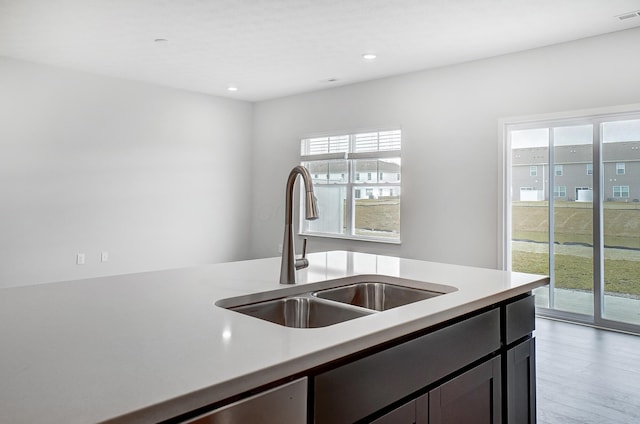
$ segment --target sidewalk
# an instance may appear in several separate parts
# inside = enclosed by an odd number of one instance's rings
[[[618,296],[604,295],[604,312],[603,317],[607,319],[640,325],[640,299],[627,298]],[[571,312],[589,315],[593,315],[593,293],[581,291],[564,289],[555,289],[555,309]],[[545,287],[534,291],[537,306],[548,307],[548,289]]]

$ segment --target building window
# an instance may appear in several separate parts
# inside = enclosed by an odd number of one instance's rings
[[[627,185],[624,185],[620,186],[613,186],[613,197],[616,198],[628,198],[629,196],[629,186]]]
[[[555,171],[555,176],[562,176],[563,174],[563,165],[555,165],[554,169]]]
[[[565,198],[566,196],[566,186],[554,186],[554,197],[557,198]]]
[[[586,166],[586,174],[589,175],[593,175],[593,165],[592,163],[588,163]]]
[[[529,170],[531,178],[532,177],[536,177],[537,175],[537,166],[530,166],[530,170]]]
[[[619,175],[624,175],[625,173],[625,163],[616,163],[616,174]]]
[[[306,138],[301,140],[301,162],[313,174],[326,174],[327,179],[313,179],[315,194],[318,200],[319,219],[312,221],[304,220],[301,213],[300,231],[305,234],[379,241],[400,242],[401,164],[401,130],[392,130],[347,134],[323,137]]]

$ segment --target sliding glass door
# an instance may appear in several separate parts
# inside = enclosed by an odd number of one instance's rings
[[[603,210],[604,266],[603,273],[604,279],[602,313],[603,319],[619,321],[640,325],[640,141],[640,120],[627,120],[602,122],[602,168],[604,180],[602,198]]]
[[[551,277],[551,286],[536,290],[536,303],[541,313],[640,333],[640,118],[628,116],[607,116],[506,124],[508,200],[507,263],[513,271],[547,274]]]

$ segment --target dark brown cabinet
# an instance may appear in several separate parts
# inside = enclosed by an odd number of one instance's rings
[[[401,406],[373,421],[372,424],[460,424],[464,423],[481,424],[498,424],[502,423],[501,378],[501,362],[500,357],[495,357],[434,388],[424,395]]]
[[[428,399],[426,395],[409,402],[395,409],[379,418],[374,420],[371,424],[422,424],[426,423],[427,416],[426,413]],[[417,419],[419,415],[421,418]]]
[[[507,350],[506,355],[506,399],[508,424],[534,424],[536,421],[536,389],[535,366],[535,338],[530,338]]]
[[[511,424],[535,423],[535,344],[531,335],[535,325],[535,306],[533,296],[527,295],[503,302],[487,310],[475,313],[440,328],[380,350],[374,349],[358,358],[312,376],[313,392],[313,420],[315,424],[332,423],[372,422],[376,424],[399,423],[436,424],[462,424],[466,423]]]
[[[463,423],[484,424],[500,424],[502,419],[501,410],[502,405],[501,396],[501,364],[500,357],[496,357],[454,378],[430,391],[428,395],[429,406],[428,411],[428,424],[459,424]],[[418,419],[418,423],[425,422]]]
[[[369,417],[374,418],[384,408],[416,395],[430,386],[484,358],[495,354],[500,348],[500,310],[495,308],[467,318],[431,332],[378,351],[373,351],[365,356],[319,374],[313,377],[314,409],[314,421],[318,424],[352,423]]]

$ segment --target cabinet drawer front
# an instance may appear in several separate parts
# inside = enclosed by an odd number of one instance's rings
[[[184,424],[258,423],[270,424],[293,423],[305,423],[307,418],[307,391],[308,379],[305,377],[236,402],[220,408],[188,421]]]
[[[506,344],[510,344],[519,339],[532,333],[535,329],[535,297],[530,295],[505,306],[506,310],[506,320],[505,324],[506,334]]]
[[[500,314],[497,308],[441,329],[321,374],[315,377],[315,403],[314,414],[316,423],[349,423],[365,417],[396,401],[417,391],[478,359],[500,349]]]

